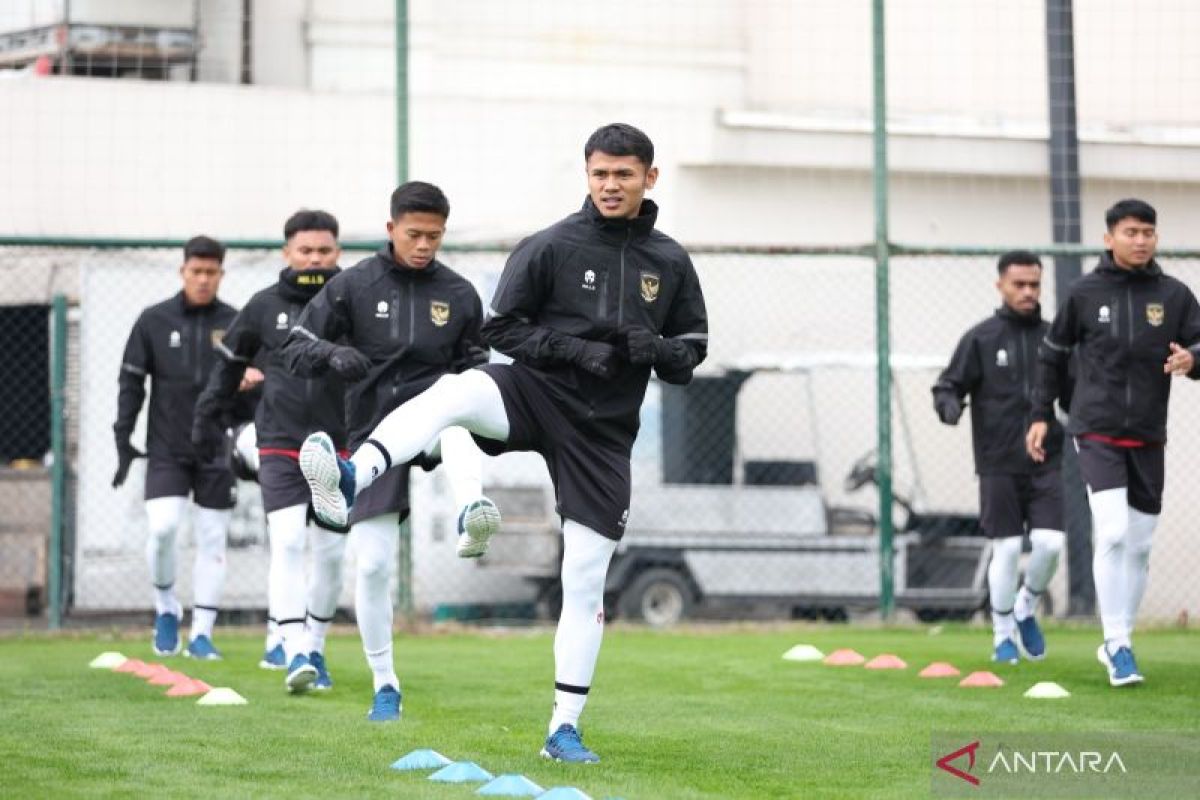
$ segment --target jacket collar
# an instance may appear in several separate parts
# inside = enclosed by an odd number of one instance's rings
[[[658,206],[651,199],[643,199],[638,215],[633,218],[620,218],[616,219],[604,217],[596,207],[590,197],[585,198],[582,210],[584,214],[592,224],[602,231],[623,236],[630,235],[642,238],[649,236],[655,225],[658,212]]]
[[[179,310],[183,314],[206,313],[216,308],[220,301],[215,296],[212,302],[206,305],[190,305],[186,302],[184,293],[181,289],[173,299]]]
[[[1162,276],[1163,271],[1156,261],[1152,259],[1145,267],[1135,270],[1124,269],[1116,265],[1113,259],[1111,250],[1106,250],[1101,256],[1095,271],[1102,274],[1117,275],[1133,280],[1155,278]]]
[[[1027,315],[1018,313],[1006,304],[1002,304],[995,312],[996,316],[1004,320],[1020,326],[1024,326],[1033,327],[1038,325],[1042,322],[1041,309],[1040,303],[1035,309],[1033,313]]]
[[[279,281],[280,293],[289,301],[306,303],[322,288],[329,279],[340,272],[340,268],[304,270],[296,270],[286,266],[279,274]]]
[[[397,260],[394,255],[393,244],[389,241],[384,244],[376,254],[381,261],[392,270],[401,275],[412,278],[421,278],[430,277],[436,273],[441,267],[440,261],[435,258],[429,265],[422,269],[414,269]]]

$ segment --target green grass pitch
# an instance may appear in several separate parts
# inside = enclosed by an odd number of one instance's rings
[[[179,658],[164,661],[211,684],[232,686],[250,700],[245,707],[200,707],[191,699],[172,699],[133,676],[86,668],[89,659],[114,648],[133,658],[150,659],[149,635],[31,635],[0,637],[0,794],[12,797],[394,797],[460,800],[473,796],[477,785],[434,784],[423,774],[390,771],[389,764],[414,748],[431,747],[456,760],[474,760],[493,773],[522,773],[544,787],[572,785],[600,798],[914,797],[928,795],[930,730],[1200,730],[1200,634],[1175,628],[1139,633],[1135,642],[1145,685],[1111,689],[1095,659],[1097,627],[1048,629],[1049,659],[996,668],[988,662],[990,633],[982,628],[865,627],[780,625],[763,627],[717,626],[665,633],[616,626],[608,631],[584,724],[585,741],[604,759],[598,766],[549,764],[538,757],[552,698],[552,630],[397,634],[397,661],[405,695],[403,721],[385,726],[365,722],[371,683],[355,634],[331,637],[328,656],[336,686],[331,693],[291,698],[282,688],[282,674],[258,669],[262,638],[255,632],[217,630],[226,661],[200,664]],[[895,652],[910,664],[902,673],[785,662],[781,653],[801,641],[823,649],[853,647],[867,656]],[[994,669],[1008,684],[998,689],[959,689],[954,680],[921,680],[915,673],[932,660],[949,660],[963,670]],[[1023,690],[1040,680],[1058,681],[1074,694],[1068,700],[1038,701],[1022,699]]]

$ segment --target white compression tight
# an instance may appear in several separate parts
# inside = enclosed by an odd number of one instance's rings
[[[554,643],[555,667],[555,702],[548,733],[553,733],[562,724],[577,725],[587,699],[602,640],[604,626],[603,599],[607,570],[618,543],[575,521],[565,520],[563,525],[564,547],[562,574],[563,603]]]
[[[353,525],[350,534],[356,557],[356,588],[355,605],[357,621],[367,661],[372,673],[376,692],[386,684],[399,689],[399,681],[394,669],[392,634],[393,608],[390,592],[390,582],[396,562],[400,519],[397,511],[358,522]]]
[[[196,551],[193,569],[193,594],[192,637],[203,634],[211,636],[222,594],[226,571],[225,549],[231,511],[196,507],[193,516],[193,529]],[[177,535],[188,501],[186,497],[162,497],[146,501],[149,534],[147,544],[147,558],[156,595],[155,600],[156,612],[181,615],[181,608],[174,590],[176,577]]]
[[[997,644],[1014,636],[1015,624],[1013,613],[1018,585],[1018,568],[1022,545],[1022,536],[1009,536],[992,540],[992,554],[988,569],[989,589],[993,623],[994,643]]]
[[[360,493],[391,464],[397,466],[409,462],[448,428],[459,426],[472,433],[500,441],[508,440],[509,424],[498,385],[482,370],[469,370],[461,374],[441,376],[429,389],[400,406],[385,417],[368,438],[379,445],[364,444],[350,458],[356,468],[356,494]],[[465,448],[469,437],[447,440],[443,435],[441,441],[443,460],[450,461]],[[477,455],[478,451],[472,440],[469,446]],[[387,459],[379,448],[386,449]]]
[[[1132,632],[1147,580],[1150,551],[1158,516],[1139,511],[1128,506],[1127,487],[1088,493],[1093,518],[1094,540],[1093,570],[1104,638],[1114,648],[1131,645]]]
[[[176,546],[177,532],[182,520],[188,501],[186,497],[163,497],[147,500],[145,504],[148,521],[148,533],[146,552],[152,583],[155,589],[156,614],[173,614],[180,617],[182,610],[175,593],[177,550]]]
[[[347,537],[307,524],[307,505],[296,505],[271,512],[267,516],[270,535],[271,555],[269,578],[269,614],[276,622],[277,630],[282,639],[288,664],[295,655],[323,649],[314,646],[310,638],[305,636],[307,611],[317,618],[317,623],[326,622],[333,616],[341,586],[341,567]],[[311,534],[314,571],[306,582],[305,559],[305,544]]]
[[[324,652],[326,633],[335,615],[343,581],[343,565],[348,536],[330,532],[314,524],[309,526],[312,567],[308,583],[308,598],[306,627],[308,642],[305,648],[308,652]]]

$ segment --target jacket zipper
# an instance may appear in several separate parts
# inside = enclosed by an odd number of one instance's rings
[[[194,317],[193,322],[193,351],[195,360],[194,369],[194,382],[196,386],[203,386],[203,375],[201,341],[202,328],[201,323],[201,313],[197,313]]]
[[[617,324],[618,330],[623,322],[623,302],[625,291],[625,254],[631,238],[631,228],[627,227],[625,241],[622,246],[620,253],[620,269],[619,290],[618,303]]]
[[[1134,324],[1132,296],[1132,287],[1127,284],[1126,289],[1127,311],[1126,324],[1128,344],[1128,353],[1132,355],[1134,340]],[[1132,390],[1128,370],[1125,376],[1125,411],[1124,428],[1129,429],[1132,407]]]
[[[1030,400],[1030,379],[1031,363],[1029,357],[1029,331],[1021,331],[1021,367],[1023,386],[1023,394],[1027,404]],[[1036,328],[1032,329],[1036,332]]]
[[[600,283],[597,302],[597,321],[600,322],[606,319],[607,315],[607,302],[608,272],[606,270],[599,275]]]

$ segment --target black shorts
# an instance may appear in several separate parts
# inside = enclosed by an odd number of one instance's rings
[[[1118,446],[1080,436],[1075,438],[1080,473],[1089,490],[1094,493],[1119,488],[1128,488],[1128,506],[1144,513],[1157,515],[1161,512],[1165,473],[1165,449],[1160,443],[1132,448]]]
[[[236,505],[237,497],[236,479],[225,462],[213,462],[198,464],[191,461],[179,461],[169,458],[150,456],[147,465],[144,498],[148,500],[166,497],[186,497],[192,495],[194,503],[200,507],[219,510],[231,509]]]
[[[299,505],[309,505],[311,497],[310,489],[300,469],[298,459],[279,453],[260,455],[258,479],[262,492],[264,511],[270,513],[281,509]]]
[[[350,511],[349,523],[352,524],[390,513],[398,512],[403,520],[409,512],[409,465],[402,465],[387,470],[357,497]]]
[[[527,368],[516,365],[491,364],[480,367],[498,384],[510,426],[508,442],[475,437],[481,448],[491,456],[510,451],[535,451],[545,459],[555,491],[557,513],[562,517],[580,523],[613,540],[619,541],[624,534],[631,493],[630,447],[622,443],[586,435],[536,379],[531,377]]]
[[[981,526],[987,538],[1003,538],[1023,535],[1032,529],[1039,528],[1062,531],[1064,527],[1063,493],[1061,472],[1056,468],[1040,470],[1029,474],[992,474],[979,476]]]

